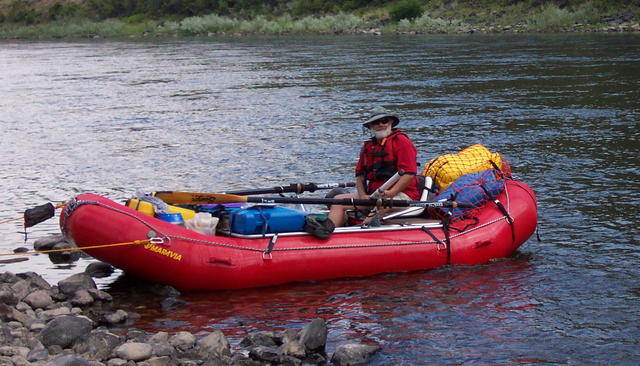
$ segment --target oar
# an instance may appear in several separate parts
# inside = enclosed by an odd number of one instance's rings
[[[377,189],[371,194],[372,199],[373,198],[379,198],[384,192],[386,190],[395,184],[401,177],[401,176],[405,174],[404,170],[400,169],[391,177]]]
[[[352,183],[293,183],[288,186],[280,186],[268,188],[261,188],[241,190],[226,191],[225,194],[246,195],[268,194],[275,193],[294,193],[299,194],[305,192],[313,192],[317,190],[338,188],[339,187],[352,187],[356,184],[351,182]],[[151,195],[159,198],[166,202],[172,202],[175,191],[159,191],[151,193]]]
[[[222,193],[189,192],[183,191],[172,191],[170,197],[163,199],[166,203],[173,204],[219,204],[238,203],[289,204],[350,205],[357,206],[400,207],[472,207],[470,204],[460,204],[455,201],[445,201],[437,202],[402,200],[374,199],[365,199],[345,198],[341,199],[331,198],[323,198],[271,197],[245,196]]]
[[[268,188],[260,188],[241,190],[226,191],[222,193],[241,195],[253,195],[260,194],[283,193],[294,193],[299,194],[305,192],[314,192],[317,190],[323,190],[337,188],[355,187],[355,183],[351,182],[347,183],[292,183],[287,186],[279,186]],[[155,192],[158,193],[166,193],[164,192]]]

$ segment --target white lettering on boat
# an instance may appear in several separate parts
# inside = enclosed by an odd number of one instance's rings
[[[178,253],[172,251],[158,246],[150,243],[144,245],[144,248],[151,251],[168,257],[172,259],[177,261],[181,261],[182,257],[182,255]]]

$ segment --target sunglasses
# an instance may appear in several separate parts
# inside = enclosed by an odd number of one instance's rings
[[[388,118],[383,118],[369,123],[369,125],[374,126],[372,125],[385,124],[389,123],[392,121]]]

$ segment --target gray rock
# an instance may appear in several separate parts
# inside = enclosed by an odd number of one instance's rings
[[[31,363],[29,362],[22,356],[16,355],[18,356],[15,356],[11,357],[12,363],[13,361],[14,366],[31,366]]]
[[[249,355],[252,359],[262,361],[268,361],[270,362],[279,360],[279,354],[277,349],[273,347],[260,346],[256,346],[250,350]]]
[[[107,292],[96,289],[89,289],[88,291],[91,296],[97,301],[109,302],[113,301],[113,300],[112,296],[108,293]]]
[[[33,311],[33,309],[30,305],[25,302],[22,302],[22,301],[17,304],[16,304],[15,308],[19,311],[26,313],[30,311]]]
[[[0,356],[0,366],[14,366],[13,362],[12,362],[10,357],[2,356]]]
[[[86,359],[77,355],[65,355],[56,358],[44,364],[44,366],[90,366]]]
[[[306,356],[306,350],[304,346],[297,340],[291,340],[286,342],[280,346],[279,350],[280,354],[287,356],[291,356],[302,359]]]
[[[315,318],[311,323],[304,327],[300,334],[300,343],[304,345],[308,352],[319,352],[323,353],[326,345],[327,335],[328,332],[325,320],[319,318]]]
[[[1,303],[0,304],[0,320],[7,321],[9,315],[14,308],[8,305]]]
[[[0,283],[4,283],[11,284],[17,282],[19,279],[16,275],[10,272],[5,272],[1,274],[0,275]]]
[[[243,353],[237,352],[235,353],[234,353],[230,360],[228,364],[230,364],[234,366],[263,366],[266,364],[262,361],[260,361],[254,360],[248,357],[248,355],[244,355]]]
[[[150,334],[149,334],[143,330],[138,329],[134,328],[129,328],[127,332],[126,337],[127,341],[142,342],[146,342],[150,339]]]
[[[151,342],[149,343],[151,346],[153,350],[153,354],[158,357],[163,356],[171,357],[172,358],[176,356],[176,351],[174,347],[170,345],[168,341],[158,341],[156,342]]]
[[[27,361],[31,362],[35,362],[47,360],[49,356],[49,355],[48,351],[44,348],[37,348],[33,349],[28,353],[26,357]]]
[[[163,312],[173,312],[177,310],[186,306],[187,302],[183,300],[179,299],[175,297],[168,297],[163,300],[160,305]]]
[[[48,310],[43,311],[38,314],[38,318],[43,321],[48,321],[56,317],[60,316],[69,315],[71,314],[71,310],[69,307],[61,306],[60,307]]]
[[[200,366],[200,362],[193,360],[188,359],[184,360],[180,360],[180,366]]]
[[[48,236],[38,239],[34,242],[33,246],[36,251],[48,250],[52,249],[57,244],[63,242],[67,243],[62,234],[53,234]]]
[[[95,283],[89,274],[85,273],[79,273],[71,276],[58,282],[59,291],[68,296],[72,296],[79,290],[98,289]]]
[[[106,263],[102,262],[92,262],[86,267],[85,272],[91,276],[95,278],[102,278],[110,276],[114,271],[114,267]]]
[[[0,304],[4,304],[12,306],[15,306],[19,301],[19,300],[13,292],[8,289],[2,289],[4,290],[0,290]]]
[[[312,365],[312,364],[308,362],[304,362],[300,359],[292,356],[282,355],[281,354],[278,361],[278,365],[285,366],[295,366],[308,365]],[[326,363],[326,361],[325,363],[320,363],[315,365],[327,364]]]
[[[331,363],[337,366],[342,366],[361,365],[369,363],[370,360],[374,354],[380,350],[380,346],[373,346],[362,344],[357,344],[354,343],[350,344],[345,344],[338,347],[331,358]]]
[[[136,362],[143,361],[149,359],[152,355],[153,351],[152,346],[146,343],[131,342],[123,344],[116,348],[115,353],[118,357],[126,360],[130,360]]]
[[[0,355],[5,356],[21,356],[26,357],[29,351],[29,349],[25,347],[14,346],[2,345],[4,346],[0,346]]]
[[[85,289],[78,289],[74,294],[71,300],[71,304],[75,306],[79,306],[82,307],[87,306],[93,303],[94,299],[92,295]]]
[[[124,366],[128,364],[128,361],[120,358],[112,358],[107,362],[107,366]]]
[[[153,343],[154,342],[168,342],[169,338],[169,334],[167,332],[161,331],[162,332],[158,332],[150,337],[149,340],[149,342]]]
[[[148,366],[171,366],[171,361],[170,357],[166,356],[162,356],[160,357],[153,357],[144,362],[146,362]]]
[[[112,325],[124,322],[128,317],[128,316],[127,312],[121,309],[118,309],[118,310],[112,313],[106,314],[104,318],[107,323]]]
[[[34,272],[28,272],[17,274],[17,277],[28,281],[32,287],[45,290],[50,290],[51,286],[42,276]]]
[[[11,330],[6,324],[0,323],[0,344],[10,344],[12,339]]]
[[[217,330],[209,334],[197,342],[200,347],[202,352],[208,355],[212,355],[217,358],[220,358],[224,356],[231,356],[230,346],[229,342],[221,331]]]
[[[51,355],[58,355],[62,353],[63,351],[62,347],[58,345],[52,345],[47,347],[48,353]]]
[[[34,309],[41,308],[39,309],[44,309],[48,307],[54,303],[54,302],[47,290],[38,290],[31,293],[22,300],[29,305]]]
[[[250,334],[244,338],[240,343],[240,347],[251,347],[258,346],[273,347],[278,346],[282,343],[280,339],[276,336],[274,332],[265,331],[261,331]]]
[[[188,332],[183,331],[177,333],[173,336],[169,338],[169,343],[177,349],[182,350],[186,350],[191,348],[195,345],[196,339],[194,335]]]
[[[9,308],[9,310],[5,318],[9,321],[14,321],[18,322],[23,325],[27,323],[28,319],[27,315],[21,312],[15,308]]]
[[[52,263],[71,263],[79,260],[82,255],[82,252],[78,250],[72,250],[76,247],[67,242],[60,242],[55,244],[52,249],[57,250],[71,249],[68,251],[58,251],[49,253],[49,258]]]
[[[11,286],[11,290],[16,297],[20,300],[21,300],[28,295],[31,291],[31,285],[29,281],[23,279],[19,279],[18,281]]]
[[[42,331],[45,327],[46,326],[45,323],[42,322],[37,320],[34,320],[29,326],[29,330],[32,332],[38,332]]]
[[[46,347],[57,345],[63,348],[67,347],[75,343],[76,341],[90,332],[92,328],[92,322],[88,319],[83,317],[69,316],[61,316],[50,321],[40,333],[39,338],[43,345]]]
[[[123,340],[119,337],[107,331],[101,330],[94,330],[80,342],[74,345],[74,351],[78,353],[90,353],[94,359],[102,361],[108,359],[114,349],[121,344]]]
[[[162,296],[167,297],[177,297],[181,295],[180,291],[179,291],[173,287],[168,285],[152,284],[151,284],[149,288],[152,293]]]

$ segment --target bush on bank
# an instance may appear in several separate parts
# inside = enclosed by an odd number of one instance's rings
[[[522,1],[506,0],[447,1],[443,0],[393,0],[389,1],[337,0],[332,1],[318,0],[273,0],[269,1],[247,0],[183,0],[179,2],[172,0],[87,0],[79,2],[60,0],[52,5],[37,7],[38,2],[23,0],[0,0],[0,38],[114,37],[133,36],[159,36],[176,35],[193,36],[226,33],[257,34],[339,33],[463,33],[513,31],[530,32],[592,31],[603,30],[640,31],[640,4],[631,0],[608,1],[604,0],[565,0],[560,3],[529,0]]]

